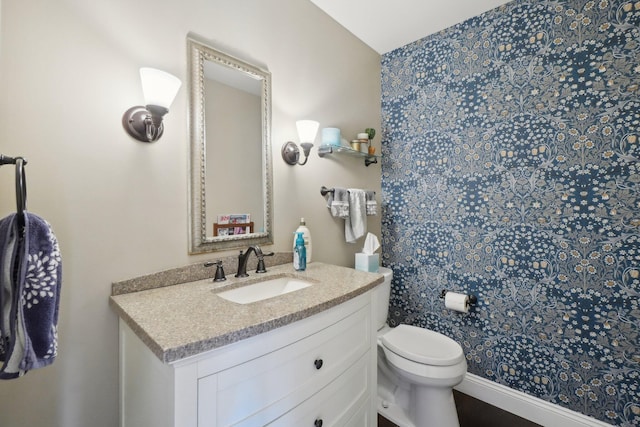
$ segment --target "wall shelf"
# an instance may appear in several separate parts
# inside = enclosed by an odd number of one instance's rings
[[[371,155],[367,153],[360,152],[348,147],[343,146],[327,145],[320,145],[318,148],[318,154],[321,158],[328,154],[340,154],[351,155],[349,156],[364,158],[365,166],[372,164],[378,163],[378,158],[381,156],[375,155]]]

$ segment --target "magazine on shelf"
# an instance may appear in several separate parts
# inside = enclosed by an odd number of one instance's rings
[[[225,236],[238,235],[247,234],[250,232],[250,228],[248,226],[246,227],[236,227],[222,228],[218,228],[218,236]]]
[[[246,224],[251,222],[251,214],[226,214],[222,215],[217,215],[217,223],[221,225],[224,224]]]

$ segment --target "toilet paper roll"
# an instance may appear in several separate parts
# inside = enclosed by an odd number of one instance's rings
[[[468,303],[469,299],[468,295],[452,292],[447,292],[445,295],[445,308],[464,313],[468,313],[469,309]]]

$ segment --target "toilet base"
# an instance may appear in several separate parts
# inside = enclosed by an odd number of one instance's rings
[[[386,400],[378,396],[377,403],[377,412],[385,418],[400,427],[417,427],[412,421],[407,413],[404,408],[399,405],[395,402]]]
[[[459,427],[459,424],[452,387],[433,387],[411,384],[401,379],[391,371],[383,360],[378,360],[377,409],[378,413],[397,425],[401,427]]]
[[[393,400],[386,400],[379,396],[377,399],[377,412],[384,417],[395,424],[400,427],[460,427],[452,391],[448,397],[446,392],[439,396],[434,396],[429,389],[424,393],[415,390],[412,394],[419,402],[417,405],[415,401],[410,405],[414,413],[409,414],[404,406]]]
[[[451,388],[442,388],[424,387],[417,385],[412,385],[411,396],[412,401],[410,407],[412,412],[410,415],[416,427],[460,427],[455,404],[453,393]]]

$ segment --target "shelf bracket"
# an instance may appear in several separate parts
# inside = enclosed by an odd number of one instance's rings
[[[327,154],[332,154],[333,152],[333,150],[331,146],[329,145],[321,145],[318,149],[318,153],[319,157],[323,157]]]

